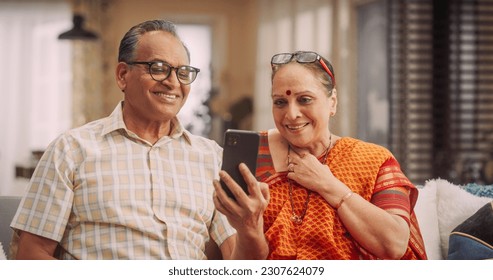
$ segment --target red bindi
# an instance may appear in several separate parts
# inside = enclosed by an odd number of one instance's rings
[[[289,95],[287,96],[291,95],[291,91],[289,90],[287,90],[286,93],[286,95]]]

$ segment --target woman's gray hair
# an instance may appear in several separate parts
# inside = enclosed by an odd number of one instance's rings
[[[119,50],[118,58],[118,62],[131,62],[134,58],[134,53],[140,38],[144,34],[148,32],[155,31],[163,31],[167,32],[172,35],[180,41],[186,51],[189,62],[190,60],[190,54],[189,50],[181,39],[176,32],[176,28],[175,24],[169,21],[165,20],[150,20],[141,23],[134,26],[125,34],[120,43]]]

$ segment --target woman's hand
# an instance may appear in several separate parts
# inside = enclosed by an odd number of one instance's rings
[[[331,180],[338,180],[333,175],[330,169],[327,165],[320,163],[316,157],[306,151],[299,154],[295,153],[291,153],[289,157],[290,161],[288,164],[288,172],[287,177],[290,179],[295,181],[302,186],[306,188],[322,195],[330,185]]]

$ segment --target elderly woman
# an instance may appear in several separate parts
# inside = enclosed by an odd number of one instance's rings
[[[334,73],[331,63],[314,52],[305,52],[275,54],[272,58],[272,110],[276,128],[261,133],[261,145],[258,158],[257,179],[268,184],[270,193],[270,201],[264,212],[264,231],[270,247],[269,259],[426,259],[423,243],[413,208],[417,198],[417,190],[400,169],[398,162],[388,150],[383,147],[348,137],[341,137],[333,134],[330,129],[330,119],[336,114],[337,104]]]
[[[221,179],[226,181],[238,200],[229,199],[216,180],[215,206],[234,224],[251,223],[262,223],[265,236],[269,244],[268,259],[426,259],[423,242],[415,214],[413,210],[418,194],[417,190],[400,169],[399,163],[388,150],[383,147],[352,138],[335,136],[330,129],[330,119],[336,114],[337,102],[334,73],[331,63],[313,51],[277,54],[272,57],[272,91],[273,113],[276,129],[260,132],[260,143],[255,178],[243,164],[239,168],[249,185],[250,195],[245,194],[224,171],[220,172]],[[248,200],[246,196],[261,199]],[[251,219],[257,215],[260,219]],[[251,232],[252,235],[263,233]],[[267,184],[268,190],[263,189]]]

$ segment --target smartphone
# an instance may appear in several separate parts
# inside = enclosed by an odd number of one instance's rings
[[[251,172],[255,175],[260,136],[258,132],[243,130],[228,129],[224,134],[223,149],[222,170],[225,170],[238,184],[248,194],[248,189],[247,184],[238,168],[240,163],[245,163]],[[222,187],[231,198],[236,199],[225,183],[221,181]]]

